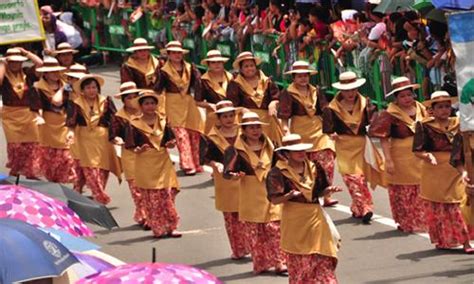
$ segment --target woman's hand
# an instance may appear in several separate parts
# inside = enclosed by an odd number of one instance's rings
[[[245,176],[245,173],[240,171],[241,172],[229,172],[229,176],[230,175],[232,180],[237,180]]]
[[[386,159],[385,162],[385,168],[386,172],[390,174],[394,174],[395,172],[395,166],[393,160],[389,159]]]
[[[436,165],[438,164],[435,156],[431,153],[425,153],[423,157],[425,161],[429,162],[430,164],[435,166]]]
[[[337,133],[333,133],[329,135],[331,139],[335,141],[339,139],[339,135]]]
[[[122,138],[120,137],[115,137],[113,140],[113,144],[117,145],[121,145],[125,144]]]
[[[176,144],[176,140],[174,139],[172,140],[171,140],[165,143],[165,147],[169,149],[174,148]]]
[[[268,107],[268,112],[270,116],[275,116],[277,115],[277,111],[278,101],[275,100],[271,102],[270,103]]]
[[[45,124],[45,121],[43,117],[42,116],[38,114],[33,120],[33,122],[37,125],[41,125]]]
[[[67,146],[74,144],[75,134],[73,130],[69,130],[66,135],[66,145],[69,145]]]
[[[466,185],[466,193],[469,195],[474,195],[474,184],[472,184],[470,179],[466,170],[465,169],[462,173],[462,179],[463,183]]]
[[[142,153],[151,148],[149,144],[145,144],[141,146],[137,146],[134,150],[134,152],[138,154],[141,153]]]
[[[302,192],[295,190],[293,190],[289,192],[288,195],[288,199],[296,198],[300,196],[302,196]]]
[[[222,163],[216,162],[212,161],[214,162],[211,162],[211,167],[212,167],[214,172],[218,172],[218,173],[222,174],[224,170],[224,167]]]

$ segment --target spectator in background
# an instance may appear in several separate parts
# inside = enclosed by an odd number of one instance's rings
[[[52,51],[56,50],[56,46],[63,42],[67,42],[67,38],[64,32],[59,28],[57,24],[57,20],[53,13],[51,6],[42,6],[41,9],[41,17],[42,21],[46,34],[45,46],[44,51],[44,55],[51,55]]]
[[[267,16],[264,20],[264,32],[267,33],[271,34],[285,32],[286,30],[286,24],[281,4],[279,0],[270,0],[270,3]]]

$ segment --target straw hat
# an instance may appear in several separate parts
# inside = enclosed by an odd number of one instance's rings
[[[138,38],[136,39],[135,39],[132,46],[126,49],[127,52],[134,52],[140,50],[150,50],[156,48],[153,46],[148,45],[148,43],[146,39],[142,38]]]
[[[403,77],[398,77],[393,80],[392,80],[391,84],[392,88],[392,91],[391,91],[385,95],[385,98],[387,98],[393,95],[397,92],[410,88],[414,90],[415,89],[417,89],[421,86],[418,84],[412,84],[409,79],[409,78],[402,76]]]
[[[268,125],[268,123],[261,122],[258,114],[254,112],[247,112],[243,114],[241,121],[242,122],[238,124],[242,126],[249,125]]]
[[[317,74],[318,72],[310,67],[309,63],[305,61],[295,61],[292,66],[290,71],[285,72],[284,74],[304,74],[308,73],[311,75]]]
[[[88,79],[95,79],[99,84],[101,88],[103,86],[105,82],[104,78],[98,75],[94,74],[85,74],[85,75],[81,77],[78,81],[73,84],[73,89],[77,95],[82,93],[81,86],[82,82],[83,82]]]
[[[23,62],[28,60],[28,58],[22,55],[22,53],[20,49],[16,48],[9,48],[6,53],[5,56],[6,60],[9,61]]]
[[[222,62],[224,63],[228,61],[229,59],[230,58],[223,57],[220,51],[218,50],[210,50],[207,54],[205,60],[204,58],[201,62],[201,65],[207,65],[207,62]]]
[[[247,51],[240,53],[235,60],[232,65],[234,69],[240,69],[240,62],[246,60],[254,60],[257,66],[261,64],[262,60],[259,58],[254,56],[251,52]]]
[[[74,53],[72,54],[78,53],[78,50],[76,50],[67,42],[63,42],[58,45],[55,51],[53,51],[53,55],[55,56],[59,54],[68,53]]]
[[[141,99],[149,97],[152,97],[156,99],[158,104],[160,100],[160,99],[159,95],[153,90],[149,89],[144,89],[146,90],[142,90],[139,92],[139,96],[136,99],[137,102]]]
[[[216,104],[216,109],[215,113],[217,114],[229,112],[238,110],[235,108],[231,100],[222,100]]]
[[[423,103],[424,105],[431,108],[433,103],[444,102],[448,101],[452,103],[454,103],[458,101],[456,97],[451,97],[448,92],[444,91],[436,91],[431,94],[431,99],[424,102]]]
[[[48,57],[43,60],[43,65],[35,70],[38,72],[43,72],[41,73],[48,72],[53,72],[62,71],[66,70],[66,68],[60,65],[56,58],[50,57]]]
[[[87,73],[87,69],[84,65],[78,64],[76,63],[69,68],[68,72],[65,72],[64,74],[70,77],[72,77],[78,79],[79,79]]]
[[[162,53],[173,52],[181,52],[185,54],[189,53],[189,50],[185,49],[182,48],[182,46],[181,42],[177,41],[170,41],[165,47],[165,48],[161,50]]]
[[[363,85],[366,81],[366,79],[362,78],[357,78],[357,76],[354,72],[350,71],[346,71],[348,72],[344,72],[339,75],[339,82],[333,83],[332,86],[337,89],[342,90],[351,90],[356,89]]]
[[[142,91],[142,90],[137,88],[136,83],[132,81],[127,81],[129,82],[125,82],[120,85],[120,91],[118,94],[112,95],[116,98],[120,98],[122,96],[134,93],[138,93]]]
[[[301,136],[297,134],[288,134],[282,138],[282,146],[274,150],[277,151],[283,150],[294,151],[303,151],[311,149],[313,145],[309,143],[302,143],[301,140]]]

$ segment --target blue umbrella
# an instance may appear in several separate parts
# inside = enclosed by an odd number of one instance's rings
[[[474,8],[474,1],[470,0],[432,0],[433,5],[438,9],[447,9],[464,10],[468,10]]]
[[[29,224],[13,219],[0,219],[0,283],[5,283],[22,282],[36,279],[56,277],[60,275],[71,266],[78,261],[75,256],[58,241],[46,233]]]
[[[58,230],[53,228],[39,228],[43,231],[50,235],[57,240],[62,244],[69,250],[79,252],[87,251],[92,250],[99,250],[100,246],[88,241],[78,237],[72,235],[62,230]]]

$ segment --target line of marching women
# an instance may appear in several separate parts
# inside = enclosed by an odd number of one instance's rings
[[[393,217],[402,232],[428,232],[432,241],[440,250],[461,246],[466,253],[474,253],[469,243],[474,237],[474,230],[467,206],[471,191],[466,191],[468,180],[463,167],[462,144],[458,140],[459,120],[450,116],[452,99],[446,92],[437,91],[423,104],[416,101],[414,92],[419,86],[402,77],[392,80],[392,90],[386,96],[390,102],[387,109],[378,113],[370,100],[358,90],[366,81],[352,72],[343,72],[332,86],[339,91],[330,101],[319,87],[310,84],[311,76],[317,73],[307,62],[297,60],[286,74],[292,77],[292,84],[282,90],[258,68],[262,61],[250,52],[241,52],[232,64],[235,75],[225,70],[227,59],[217,50],[210,50],[201,64],[208,68],[202,76],[195,66],[185,61],[186,51],[178,41],[170,41],[161,52],[167,56],[167,61],[160,61],[151,54],[152,46],[140,38],[135,40],[120,71],[121,83],[119,92],[111,96],[101,95],[105,80],[72,61],[74,50],[65,45],[58,47],[56,57],[41,59],[23,49],[9,49],[0,68],[0,85],[3,102],[2,120],[7,140],[8,164],[12,175],[24,175],[31,178],[44,177],[50,181],[73,184],[79,193],[87,186],[96,201],[106,204],[110,202],[106,187],[110,172],[120,178],[123,171],[135,206],[133,219],[156,237],[181,237],[177,230],[180,217],[174,204],[179,191],[178,177],[168,151],[176,146],[179,153],[179,166],[186,176],[203,172],[204,163],[212,168],[215,191],[215,209],[222,211],[233,260],[251,255],[255,275],[270,270],[278,274],[288,274],[291,283],[336,283],[337,252],[341,238],[324,208],[338,203],[331,195],[342,190],[332,184],[336,165],[352,199],[351,210],[353,217],[368,225],[375,213],[370,187],[387,186]],[[22,68],[22,62],[30,59],[35,65],[29,68]],[[381,151],[374,145],[373,138],[380,139]],[[124,106],[117,111],[114,100]]]

